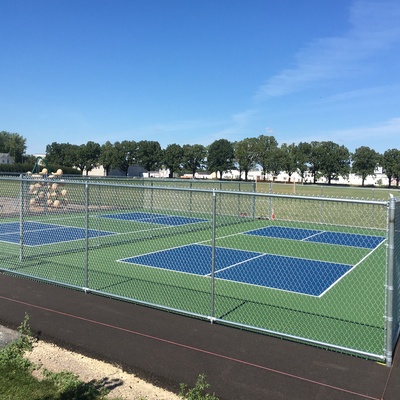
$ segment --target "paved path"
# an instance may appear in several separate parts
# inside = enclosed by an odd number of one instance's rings
[[[221,400],[277,400],[282,399],[327,400],[356,400],[363,399],[382,400],[398,400],[400,396],[400,358],[396,352],[393,367],[389,368],[381,364],[255,333],[240,330],[133,304],[11,276],[0,274],[0,323],[15,329],[23,320],[25,313],[29,313],[31,330],[42,338],[90,356],[117,363],[145,377],[151,377],[161,384],[177,390],[180,382],[194,385],[199,374],[205,373],[212,389]]]
[[[4,347],[10,343],[18,338],[18,333],[15,329],[10,329],[2,325],[0,325],[0,349]]]

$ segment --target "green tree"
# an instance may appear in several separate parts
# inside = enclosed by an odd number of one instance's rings
[[[260,135],[256,140],[255,146],[256,160],[257,164],[261,166],[265,181],[267,174],[273,170],[273,164],[272,151],[278,148],[278,143],[274,137],[270,136]]]
[[[256,163],[256,138],[246,138],[241,141],[234,143],[234,149],[235,161],[238,166],[241,178],[241,173],[244,172],[245,174],[244,180],[247,181],[248,179],[248,172],[255,167]]]
[[[362,181],[362,186],[364,186],[365,180],[369,175],[374,176],[375,170],[380,161],[381,157],[376,151],[366,146],[361,146],[355,150],[351,157],[352,161],[352,172],[357,175],[361,177]]]
[[[92,141],[88,141],[87,143],[79,146],[76,150],[76,159],[75,164],[81,171],[85,171],[87,176],[89,171],[90,171],[99,164],[99,160],[101,148],[99,144]]]
[[[389,184],[387,185],[391,188],[393,178],[396,179],[396,186],[399,182],[400,172],[400,150],[393,148],[384,152],[382,159],[382,166],[384,171],[388,178]]]
[[[70,167],[74,166],[76,161],[76,157],[77,145],[73,145],[69,143],[60,143],[54,142],[51,144],[46,146],[46,159],[49,163],[56,164],[61,166]]]
[[[15,163],[21,163],[24,161],[24,157],[26,150],[26,139],[17,133],[12,133],[4,131],[0,131],[0,152],[5,153],[9,153],[11,157],[13,157]]]
[[[234,151],[232,143],[225,139],[216,140],[209,146],[207,158],[207,164],[209,171],[219,173],[219,179],[223,180],[222,179],[223,172],[227,171],[233,168],[234,155]]]
[[[155,141],[149,141],[146,140],[138,142],[137,159],[138,163],[146,170],[149,172],[156,169],[156,168],[161,166],[162,152],[159,142]]]
[[[284,150],[280,147],[276,147],[271,149],[269,157],[270,157],[270,171],[272,174],[272,178],[274,182],[277,177],[283,170],[284,168],[284,162],[285,154]]]
[[[59,165],[64,166],[63,157],[64,156],[63,151],[63,145],[59,143],[55,142],[52,143],[47,145],[46,148],[46,158],[48,162],[53,163],[57,162]]]
[[[111,157],[111,160],[109,160],[113,168],[120,170],[126,177],[128,174],[129,167],[137,162],[137,143],[134,141],[128,141],[126,140],[121,142],[118,141],[114,143],[114,150],[110,153]]]
[[[78,167],[82,172],[84,167],[85,166],[81,165],[81,157],[80,153],[81,151],[83,152],[84,151],[80,149],[80,145],[70,144],[69,144],[64,148],[65,150],[65,158],[67,162],[66,166],[67,165],[73,167]]]
[[[206,149],[203,145],[197,144],[192,145],[186,144],[183,147],[183,169],[190,172],[194,178],[197,171],[203,169],[205,164],[205,160],[207,153]]]
[[[321,160],[320,171],[322,175],[328,180],[328,184],[331,184],[332,179],[336,179],[340,176],[344,177],[348,176],[350,169],[350,153],[348,149],[344,146],[340,146],[332,141],[326,141],[320,143],[321,149]]]
[[[313,141],[310,144],[309,165],[309,169],[313,176],[313,183],[315,184],[318,179],[322,176],[322,173],[320,172],[322,168],[324,155],[324,149],[322,143],[323,142]]]
[[[101,146],[99,160],[99,164],[103,166],[105,173],[106,176],[108,176],[111,169],[114,155],[114,148],[113,144],[109,141],[106,142],[106,143]]]
[[[31,165],[33,166],[34,165],[36,161],[36,157],[33,155],[29,154],[24,156],[24,164]]]
[[[163,162],[166,168],[169,169],[169,178],[173,178],[174,173],[179,171],[182,169],[183,159],[183,149],[180,145],[176,144],[169,144],[163,152]]]
[[[293,173],[297,171],[298,167],[298,163],[296,161],[296,156],[297,154],[296,149],[296,145],[293,143],[289,145],[285,143],[283,143],[280,148],[281,154],[281,163],[280,161],[282,171],[286,172],[289,176],[289,182],[291,182],[291,177]]]
[[[297,168],[297,169],[300,173],[304,183],[304,181],[306,174],[306,173],[309,169],[309,163],[311,156],[311,144],[306,142],[301,142],[295,147],[294,151],[294,155]]]

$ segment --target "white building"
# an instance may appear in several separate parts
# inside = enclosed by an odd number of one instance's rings
[[[289,175],[282,171],[277,177],[270,174],[265,175],[265,180],[284,183],[292,183],[296,184],[307,183],[314,183],[313,175],[308,171],[304,178],[297,172],[291,174],[289,182]],[[161,169],[157,171],[146,171],[138,165],[129,167],[128,176],[132,177],[155,178],[169,178],[169,169]],[[364,186],[388,186],[389,182],[381,167],[377,167],[374,175],[369,175],[364,182]],[[350,174],[347,178],[340,177],[331,181],[331,184],[362,186],[362,178],[355,174]],[[184,179],[219,179],[219,173],[210,173],[203,171],[195,172],[194,178],[192,173],[185,173],[180,177]],[[234,169],[224,172],[222,178],[228,180],[244,180],[246,174]],[[251,181],[264,181],[264,174],[259,170],[252,170],[248,172],[247,180]],[[105,176],[105,172],[102,166],[90,170],[88,175],[97,176]],[[117,170],[111,170],[109,176],[122,176],[121,172]],[[327,179],[322,177],[315,182],[326,185]]]
[[[0,164],[14,164],[14,160],[13,157],[11,157],[9,153],[0,153]]]

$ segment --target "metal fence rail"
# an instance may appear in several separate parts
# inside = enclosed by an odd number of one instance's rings
[[[148,185],[129,185],[113,182],[21,177],[17,178],[0,178],[0,269],[5,272],[34,278],[221,323],[301,341],[391,363],[391,356],[400,330],[399,209],[397,200],[383,201],[325,198],[265,193]]]
[[[117,184],[158,187],[181,188],[212,190],[236,191],[247,192],[256,192],[256,182],[254,181],[221,180],[197,179],[160,178],[143,178],[135,177],[113,176],[95,176],[73,175],[64,175],[64,179],[72,181],[84,181],[99,182],[113,184]]]

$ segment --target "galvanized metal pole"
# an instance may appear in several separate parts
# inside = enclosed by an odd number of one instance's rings
[[[19,206],[20,232],[20,261],[22,261],[24,256],[24,232],[23,228],[24,218],[24,204],[25,200],[24,193],[25,187],[22,174],[20,176],[20,187],[19,200],[20,204]]]
[[[256,196],[253,196],[252,213],[252,219],[255,220],[256,216]],[[253,193],[255,193],[257,192],[257,188],[256,181],[253,185]]]
[[[211,323],[213,323],[215,316],[215,250],[216,228],[216,193],[213,189],[212,200],[212,242],[211,265],[211,300],[210,298],[211,303],[210,316]]]
[[[394,288],[393,284],[394,280],[394,255],[395,233],[395,212],[396,202],[392,194],[388,206],[388,231],[387,254],[387,266],[386,289],[386,363],[389,368],[392,364],[393,350],[393,317],[394,313],[393,306],[393,298]]]
[[[85,288],[85,292],[89,287],[88,279],[89,279],[88,273],[89,253],[89,185],[87,180],[85,183],[85,248],[86,246],[85,253],[85,283],[84,281]]]

